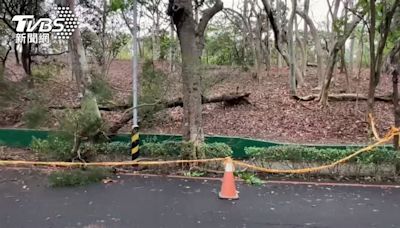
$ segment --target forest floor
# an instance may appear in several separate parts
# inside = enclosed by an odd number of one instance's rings
[[[243,72],[240,67],[218,66],[208,66],[202,75],[205,89],[203,95],[210,96],[239,92],[251,92],[249,99],[250,105],[225,106],[221,103],[203,105],[204,131],[206,135],[222,135],[237,136],[296,143],[341,144],[368,143],[368,124],[366,118],[366,101],[330,101],[328,107],[322,108],[317,101],[298,101],[290,98],[288,84],[288,68],[278,69],[274,67],[268,72],[260,73],[258,79],[254,79],[249,72]],[[26,126],[23,118],[23,114],[33,102],[55,106],[70,106],[79,104],[76,87],[67,64],[58,76],[36,84],[34,92],[25,90],[18,91],[19,102],[11,103],[7,107],[0,109],[0,127],[17,128]],[[111,65],[107,79],[113,90],[113,103],[126,104],[132,92],[131,61],[116,60]],[[145,124],[141,130],[147,133],[180,133],[183,115],[182,108],[178,107],[157,112],[153,121]],[[358,71],[350,75],[350,91],[345,91],[346,85],[345,75],[337,73],[330,91],[334,93],[357,93],[367,95],[369,70],[363,69],[358,79]],[[387,131],[394,123],[392,104],[378,101],[375,105],[375,117],[377,124],[377,128],[381,134]],[[178,68],[175,72],[166,74],[167,80],[165,99],[170,100],[181,96],[181,81]],[[316,68],[309,68],[305,77],[307,85],[298,89],[299,95],[316,94],[315,88],[318,80],[315,74]],[[22,67],[10,61],[7,65],[6,77],[17,84],[23,77]],[[388,95],[392,93],[391,77],[383,74],[377,90],[377,95]],[[103,117],[109,125],[119,120],[124,111],[112,112],[102,112]],[[50,118],[42,128],[47,129],[57,128],[59,124],[56,118]],[[168,64],[161,62],[156,64],[157,69],[168,72]],[[119,131],[124,132],[129,131],[129,124]],[[28,98],[35,94],[35,99]]]

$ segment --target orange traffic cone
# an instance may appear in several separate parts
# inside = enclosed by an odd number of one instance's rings
[[[219,193],[219,198],[223,199],[227,199],[231,200],[235,199],[239,199],[239,196],[235,186],[235,181],[233,171],[234,173],[234,167],[233,162],[231,158],[227,158],[225,162],[225,170],[222,182],[221,190]]]

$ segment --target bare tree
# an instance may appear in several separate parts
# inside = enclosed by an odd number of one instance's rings
[[[305,24],[307,24],[309,28],[314,41],[316,56],[317,54],[317,65],[318,85],[317,89],[321,89],[324,79],[324,60],[323,62],[324,56],[324,52],[322,48],[321,41],[318,31],[315,25],[312,20],[308,15],[303,12],[297,11],[297,14],[301,17],[302,17],[305,22]],[[307,55],[307,52],[304,54]]]
[[[282,27],[283,26],[279,27],[277,23],[276,16],[274,13],[269,0],[262,0],[266,13],[268,16],[269,22],[273,31],[274,35],[275,43],[275,47],[280,54],[283,58],[287,65],[290,66],[291,63],[290,58],[285,47],[283,47],[288,45],[288,38]],[[300,71],[297,66],[295,68],[297,84],[298,86],[304,85],[304,80]]]
[[[324,106],[326,106],[328,102],[328,92],[331,81],[334,73],[338,55],[339,52],[345,44],[348,38],[359,23],[363,17],[363,15],[358,17],[357,17],[349,24],[344,25],[343,32],[339,31],[337,32],[335,37],[332,43],[333,44],[331,48],[330,49],[329,57],[327,65],[327,70],[325,75],[324,82],[322,89],[320,93],[320,103]]]

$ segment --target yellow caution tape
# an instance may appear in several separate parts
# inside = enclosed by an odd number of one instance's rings
[[[226,160],[224,158],[215,158],[211,159],[207,159],[187,160],[160,161],[137,161],[115,162],[100,162],[84,163],[78,162],[80,163],[70,162],[52,162],[30,161],[22,161],[4,160],[0,160],[0,166],[7,166],[11,165],[18,166],[39,166],[62,167],[120,167],[125,166],[142,165],[146,166],[167,165],[177,164],[198,163],[218,162]]]

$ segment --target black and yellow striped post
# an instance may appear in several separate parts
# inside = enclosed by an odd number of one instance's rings
[[[131,140],[131,150],[132,160],[134,160],[138,158],[140,154],[139,147],[139,129],[137,125],[135,127],[134,125],[132,129]]]

